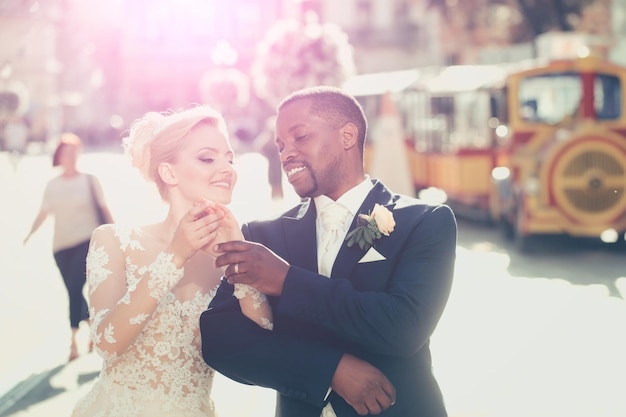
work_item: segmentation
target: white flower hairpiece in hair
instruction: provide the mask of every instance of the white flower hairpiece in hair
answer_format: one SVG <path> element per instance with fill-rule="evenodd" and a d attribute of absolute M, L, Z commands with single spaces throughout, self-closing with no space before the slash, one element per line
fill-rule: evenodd
<path fill-rule="evenodd" d="M 158 112 L 147 112 L 144 116 L 133 123 L 131 127 L 128 135 L 124 140 L 123 145 L 130 158 L 132 165 L 137 168 L 146 180 L 153 180 L 150 176 L 150 162 L 151 156 L 150 149 L 151 145 L 155 138 L 165 125 L 166 115 Z"/>
<path fill-rule="evenodd" d="M 346 236 L 347 245 L 350 247 L 357 243 L 362 250 L 366 250 L 373 246 L 375 242 L 383 236 L 389 236 L 394 229 L 396 224 L 392 213 L 385 207 L 376 203 L 370 215 L 359 214 L 357 221 L 357 227 Z"/>

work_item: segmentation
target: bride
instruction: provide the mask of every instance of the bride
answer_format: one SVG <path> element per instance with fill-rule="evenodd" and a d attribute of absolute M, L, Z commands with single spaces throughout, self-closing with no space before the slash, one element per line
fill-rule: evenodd
<path fill-rule="evenodd" d="M 233 153 L 222 116 L 206 105 L 172 113 L 150 112 L 133 124 L 124 143 L 132 163 L 147 180 L 155 183 L 162 198 L 170 206 L 166 218 L 157 224 L 127 229 L 119 225 L 102 225 L 93 232 L 87 258 L 87 276 L 92 338 L 97 352 L 103 359 L 103 367 L 92 389 L 76 405 L 72 417 L 215 416 L 214 406 L 210 396 L 214 371 L 206 365 L 201 355 L 199 317 L 214 295 L 224 271 L 214 266 L 214 254 L 209 251 L 216 242 L 243 239 L 237 221 L 224 205 L 230 202 L 237 175 L 233 167 Z M 252 288 L 241 285 L 235 293 L 245 314 L 263 328 L 272 329 L 271 311 L 264 295 Z"/>

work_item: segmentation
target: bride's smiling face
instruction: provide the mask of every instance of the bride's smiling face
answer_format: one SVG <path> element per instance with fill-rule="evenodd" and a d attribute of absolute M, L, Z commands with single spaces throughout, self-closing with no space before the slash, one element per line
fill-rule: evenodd
<path fill-rule="evenodd" d="M 234 153 L 227 138 L 221 131 L 207 123 L 200 123 L 194 127 L 183 140 L 174 162 L 168 164 L 171 176 L 170 188 L 170 197 L 174 192 L 191 202 L 197 202 L 206 199 L 224 204 L 230 203 L 233 189 L 237 179 L 237 174 L 233 167 Z"/>

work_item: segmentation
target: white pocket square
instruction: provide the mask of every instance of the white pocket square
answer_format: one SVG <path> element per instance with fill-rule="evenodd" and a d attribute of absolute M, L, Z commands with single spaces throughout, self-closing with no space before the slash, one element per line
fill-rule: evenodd
<path fill-rule="evenodd" d="M 374 261 L 386 260 L 386 258 L 372 247 L 368 250 L 368 252 L 357 262 L 359 263 L 376 262 Z"/>

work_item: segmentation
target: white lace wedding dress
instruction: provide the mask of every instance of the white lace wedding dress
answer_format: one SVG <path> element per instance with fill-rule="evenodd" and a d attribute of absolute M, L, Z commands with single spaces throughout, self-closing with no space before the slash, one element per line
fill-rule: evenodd
<path fill-rule="evenodd" d="M 171 256 L 161 251 L 162 246 L 140 229 L 123 229 L 112 224 L 98 227 L 93 235 L 87 260 L 87 271 L 92 337 L 96 351 L 104 359 L 100 375 L 87 395 L 78 402 L 73 412 L 72 417 L 196 417 L 216 416 L 210 393 L 215 372 L 205 364 L 201 354 L 201 340 L 199 330 L 199 315 L 206 309 L 220 281 L 215 270 L 212 277 L 202 269 L 206 264 L 188 265 L 178 270 L 171 261 Z M 262 294 L 247 290 L 239 291 L 238 299 L 250 297 L 266 324 L 271 328 L 271 312 Z"/>

